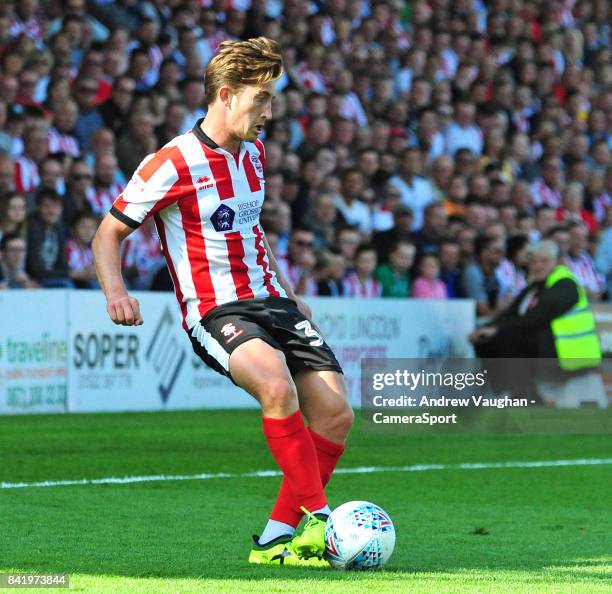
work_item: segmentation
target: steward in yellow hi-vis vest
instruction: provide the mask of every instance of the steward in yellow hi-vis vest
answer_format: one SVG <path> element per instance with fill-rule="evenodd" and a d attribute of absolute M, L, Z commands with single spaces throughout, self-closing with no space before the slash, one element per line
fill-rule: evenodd
<path fill-rule="evenodd" d="M 559 247 L 552 241 L 546 240 L 528 246 L 529 283 L 503 311 L 485 325 L 474 331 L 470 336 L 477 355 L 483 358 L 537 358 L 556 359 L 561 371 L 571 374 L 586 371 L 599 366 L 601 362 L 601 351 L 594 320 L 584 289 L 566 266 L 559 264 Z"/>
<path fill-rule="evenodd" d="M 578 294 L 578 301 L 571 309 L 552 320 L 551 325 L 557 355 L 560 367 L 566 371 L 572 371 L 589 368 L 598 367 L 601 362 L 601 351 L 593 314 L 589 306 L 588 300 L 584 289 L 568 268 L 558 264 L 548 276 L 545 283 L 546 288 L 552 287 L 562 279 L 568 279 L 575 283 Z"/>

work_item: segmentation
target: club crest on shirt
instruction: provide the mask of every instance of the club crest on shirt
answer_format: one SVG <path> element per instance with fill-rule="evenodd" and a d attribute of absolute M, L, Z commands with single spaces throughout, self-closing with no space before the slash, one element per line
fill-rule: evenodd
<path fill-rule="evenodd" d="M 215 211 L 211 216 L 210 219 L 213 226 L 217 232 L 221 232 L 230 231 L 233 227 L 235 215 L 235 211 L 226 205 L 222 204 Z"/>
<path fill-rule="evenodd" d="M 261 162 L 258 156 L 254 154 L 251 154 L 250 157 L 253 165 L 255 169 L 256 173 L 259 178 L 263 178 L 264 176 L 263 167 Z"/>

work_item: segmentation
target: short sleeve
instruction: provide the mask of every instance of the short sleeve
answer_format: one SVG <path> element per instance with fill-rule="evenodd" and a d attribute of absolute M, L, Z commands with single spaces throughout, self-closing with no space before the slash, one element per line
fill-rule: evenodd
<path fill-rule="evenodd" d="M 165 147 L 156 153 L 148 156 L 143 160 L 121 194 L 116 198 L 110 211 L 118 220 L 135 229 L 148 217 L 177 201 L 180 196 L 179 171 L 175 163 L 179 161 L 176 156 L 177 147 Z"/>

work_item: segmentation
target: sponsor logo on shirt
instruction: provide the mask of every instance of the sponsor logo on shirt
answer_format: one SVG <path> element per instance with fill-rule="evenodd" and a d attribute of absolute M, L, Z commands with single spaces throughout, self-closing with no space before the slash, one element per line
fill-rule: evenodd
<path fill-rule="evenodd" d="M 235 216 L 235 211 L 227 205 L 221 204 L 211 216 L 210 219 L 213 226 L 217 232 L 223 232 L 232 230 Z"/>
<path fill-rule="evenodd" d="M 211 188 L 215 185 L 211 182 L 211 178 L 208 176 L 200 176 L 196 181 L 197 186 L 198 184 L 197 190 L 203 190 Z"/>

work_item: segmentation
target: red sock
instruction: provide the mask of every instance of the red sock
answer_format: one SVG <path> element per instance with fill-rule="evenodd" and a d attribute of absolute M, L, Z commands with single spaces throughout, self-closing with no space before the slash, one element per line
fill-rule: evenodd
<path fill-rule="evenodd" d="M 309 435 L 316 449 L 321 481 L 323 488 L 327 485 L 336 466 L 338 461 L 345 449 L 343 444 L 333 442 L 315 432 L 308 428 Z M 296 500 L 286 479 L 283 478 L 276 502 L 271 514 L 269 518 L 297 527 L 303 515 L 299 505 Z M 322 506 L 312 508 L 312 510 L 306 506 L 310 511 L 318 509 Z"/>
<path fill-rule="evenodd" d="M 263 429 L 271 452 L 283 474 L 283 484 L 287 484 L 287 490 L 291 495 L 291 500 L 298 510 L 300 506 L 315 510 L 323 507 L 327 504 L 321 480 L 317 458 L 317 452 L 310 435 L 305 425 L 300 410 L 285 418 L 277 419 L 262 417 Z M 288 518 L 293 520 L 293 513 L 290 517 L 281 513 L 281 515 L 274 515 L 273 519 L 289 524 Z"/>
<path fill-rule="evenodd" d="M 325 487 L 329 481 L 334 470 L 340 458 L 345 450 L 345 444 L 333 442 L 308 428 L 309 433 L 316 448 L 322 485 Z"/>

